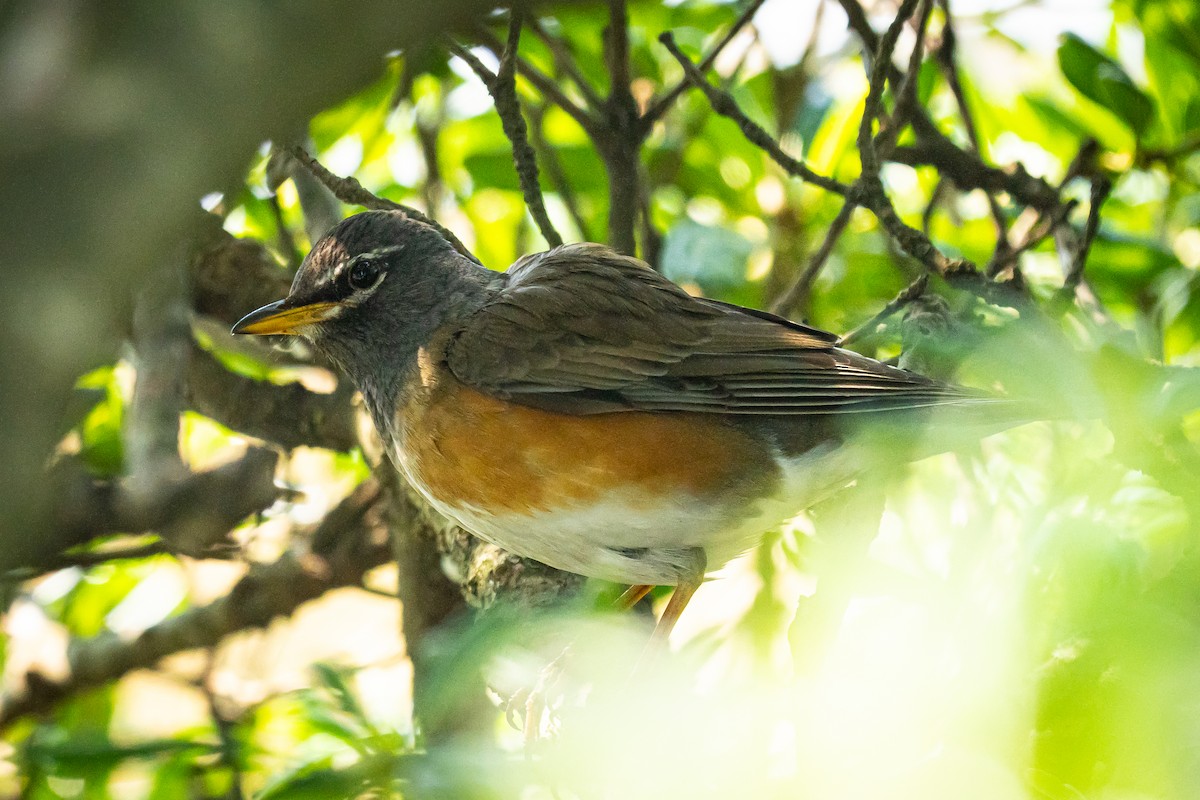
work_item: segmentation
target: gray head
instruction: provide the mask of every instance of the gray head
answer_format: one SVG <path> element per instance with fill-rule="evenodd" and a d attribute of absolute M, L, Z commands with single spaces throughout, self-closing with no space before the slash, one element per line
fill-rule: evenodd
<path fill-rule="evenodd" d="M 287 297 L 248 314 L 234 326 L 233 333 L 301 335 L 344 370 L 363 392 L 378 423 L 386 404 L 395 400 L 394 391 L 434 331 L 444 323 L 479 308 L 486 296 L 488 283 L 499 277 L 459 254 L 437 230 L 398 211 L 369 211 L 347 218 L 316 244 L 300 266 Z"/>

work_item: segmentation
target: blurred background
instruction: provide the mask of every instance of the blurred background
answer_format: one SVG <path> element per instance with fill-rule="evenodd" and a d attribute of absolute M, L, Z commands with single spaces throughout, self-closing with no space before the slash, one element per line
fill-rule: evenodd
<path fill-rule="evenodd" d="M 1189 0 L 924 0 L 905 3 L 894 41 L 879 45 L 903 5 L 889 0 L 807 0 L 556 3 L 522 6 L 519 44 L 507 10 L 476 3 L 182 3 L 31 0 L 0 9 L 0 194 L 5 313 L 0 315 L 0 564 L 4 567 L 0 795 L 42 798 L 438 797 L 1191 798 L 1200 795 L 1200 377 L 1200 11 Z M 1046 418 L 930 458 L 877 471 L 785 525 L 701 588 L 654 668 L 633 671 L 665 591 L 626 616 L 606 610 L 621 589 L 560 574 L 475 541 L 414 499 L 386 464 L 353 391 L 301 344 L 235 340 L 227 329 L 243 313 L 283 295 L 308 246 L 341 217 L 386 201 L 433 216 L 492 269 L 561 241 L 599 241 L 638 255 L 691 292 L 769 310 L 848 336 L 845 346 L 935 375 L 1034 400 Z M 848 186 L 863 172 L 858 133 L 875 64 L 888 79 L 873 139 L 883 188 L 906 230 L 928 237 L 953 266 L 918 252 L 877 201 L 855 201 L 796 177 L 795 160 Z M 711 98 L 687 78 L 681 57 L 708 83 Z"/>

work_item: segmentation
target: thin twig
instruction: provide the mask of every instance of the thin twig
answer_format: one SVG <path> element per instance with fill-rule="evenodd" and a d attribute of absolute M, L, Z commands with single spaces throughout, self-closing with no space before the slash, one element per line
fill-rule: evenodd
<path fill-rule="evenodd" d="M 1074 295 L 1083 278 L 1087 258 L 1098 231 L 1100 220 L 1100 211 L 1112 188 L 1111 182 L 1105 177 L 1099 176 L 1093 179 L 1090 195 L 1089 210 L 1082 238 L 1078 243 L 1072 258 L 1062 286 L 1058 294 L 1059 301 L 1064 304 Z"/>
<path fill-rule="evenodd" d="M 837 347 L 844 347 L 859 339 L 864 335 L 874 331 L 883 321 L 914 300 L 922 295 L 927 287 L 929 277 L 929 273 L 925 272 L 900 292 L 875 315 L 870 319 L 840 337 L 836 343 Z"/>
<path fill-rule="evenodd" d="M 660 261 L 663 242 L 663 235 L 654 224 L 652 216 L 652 189 L 649 185 L 648 175 L 642 175 L 639 203 L 642 235 L 642 259 L 656 269 L 661 269 Z"/>
<path fill-rule="evenodd" d="M 886 152 L 890 150 L 902 131 L 911 119 L 916 105 L 916 90 L 919 82 L 918 75 L 923 60 L 928 24 L 932 9 L 932 2 L 927 0 L 921 4 L 919 19 L 916 28 L 916 38 L 905 73 L 899 87 L 895 92 L 894 109 L 892 116 L 886 125 L 881 125 L 881 129 L 876 138 L 876 146 L 879 151 Z"/>
<path fill-rule="evenodd" d="M 1013 226 L 1012 233 L 1017 239 L 1016 244 L 1010 244 L 1009 248 L 1002 253 L 998 248 L 983 271 L 990 277 L 998 275 L 1010 266 L 1015 266 L 1017 258 L 1039 244 L 1056 230 L 1059 225 L 1063 224 L 1077 205 L 1077 201 L 1071 200 L 1061 205 L 1051 213 L 1041 212 L 1031 207 L 1024 213 L 1033 215 L 1033 220 L 1021 231 L 1021 219 Z"/>
<path fill-rule="evenodd" d="M 784 316 L 789 316 L 796 309 L 805 305 L 809 294 L 817 276 L 824 267 L 838 240 L 850 221 L 857 204 L 851 200 L 847 200 L 831 223 L 821 244 L 812 256 L 808 264 L 797 276 L 793 282 L 770 307 L 770 312 Z"/>
<path fill-rule="evenodd" d="M 557 70 L 569 78 L 577 87 L 583 95 L 587 104 L 593 108 L 597 108 L 603 104 L 603 100 L 600 95 L 579 69 L 573 56 L 568 49 L 564 41 L 551 35 L 536 17 L 529 17 L 526 21 L 526 25 L 546 46 L 550 52 Z"/>
<path fill-rule="evenodd" d="M 658 38 L 683 67 L 690 81 L 704 92 L 714 110 L 719 114 L 734 121 L 748 140 L 763 150 L 789 174 L 834 193 L 845 196 L 850 192 L 850 187 L 842 182 L 817 174 L 805 164 L 784 152 L 777 141 L 762 128 L 747 117 L 729 94 L 711 85 L 689 58 L 679 50 L 671 33 L 667 31 Z"/>
<path fill-rule="evenodd" d="M 932 191 L 928 202 L 922 214 L 922 223 L 921 230 L 926 236 L 930 236 L 933 216 L 940 201 L 948 186 L 947 181 L 939 176 L 939 178 Z"/>
<path fill-rule="evenodd" d="M 570 116 L 591 136 L 595 138 L 603 134 L 603 127 L 597 118 L 574 102 L 560 87 L 558 82 L 521 57 L 515 56 L 516 72 L 524 77 L 548 100 L 561 108 Z M 483 42 L 498 58 L 504 53 L 504 43 L 487 28 L 480 27 L 477 32 Z M 452 52 L 465 60 L 470 65 L 470 58 L 478 61 L 471 52 L 451 40 L 450 47 Z M 464 57 L 463 52 L 469 53 Z"/>
<path fill-rule="evenodd" d="M 515 66 L 522 24 L 521 14 L 514 8 L 510 13 L 508 39 L 500 60 L 497 72 L 493 75 L 476 59 L 468 61 L 492 94 L 503 129 L 511 143 L 514 163 L 526 205 L 541 233 L 551 247 L 560 246 L 564 241 L 552 224 L 546 211 L 541 190 L 536 155 L 528 140 L 527 128 L 516 93 Z"/>
<path fill-rule="evenodd" d="M 913 14 L 918 2 L 928 2 L 928 0 L 903 0 L 895 18 L 876 46 L 869 75 L 869 91 L 864 104 L 864 110 L 859 129 L 857 142 L 862 162 L 862 171 L 864 179 L 877 178 L 881 169 L 873 134 L 873 126 L 883 109 L 883 91 L 893 67 L 891 60 L 893 52 L 903 26 Z"/>
<path fill-rule="evenodd" d="M 939 0 L 944 15 L 942 43 L 935 53 L 936 60 L 952 92 L 972 150 L 982 161 L 986 155 L 977 126 L 966 97 L 957 65 L 957 40 L 948 0 Z M 1008 223 L 1004 213 L 993 193 L 985 190 L 985 194 L 996 231 L 996 245 L 992 260 L 1004 261 L 1012 248 L 1009 240 Z"/>
<path fill-rule="evenodd" d="M 68 652 L 70 675 L 59 682 L 34 671 L 26 676 L 25 690 L 0 695 L 0 731 L 24 716 L 41 713 L 83 690 L 110 682 L 135 669 L 150 667 L 170 654 L 215 644 L 230 633 L 247 628 L 265 627 L 275 617 L 291 613 L 300 605 L 336 587 L 360 584 L 365 573 L 391 557 L 377 509 L 381 502 L 379 485 L 368 479 L 326 516 L 312 536 L 312 552 L 301 557 L 289 552 L 273 563 L 253 567 L 226 596 L 158 623 L 130 640 L 110 632 L 72 642 Z"/>
<path fill-rule="evenodd" d="M 78 567 L 85 568 L 120 560 L 144 559 L 152 556 L 170 553 L 170 549 L 164 541 L 159 540 L 125 547 L 63 553 L 54 564 L 46 566 L 55 569 Z"/>
<path fill-rule="evenodd" d="M 895 19 L 879 42 L 870 79 L 870 87 L 865 103 L 857 140 L 862 164 L 862 173 L 857 185 L 856 197 L 874 212 L 887 232 L 904 251 L 933 271 L 940 273 L 975 268 L 963 261 L 949 259 L 936 248 L 927 236 L 903 222 L 899 217 L 885 191 L 880 178 L 880 162 L 873 135 L 873 124 L 882 107 L 882 94 L 891 66 L 891 57 L 902 27 L 911 16 L 920 0 L 904 0 Z"/>
<path fill-rule="evenodd" d="M 1200 131 L 1193 131 L 1182 139 L 1177 145 L 1167 148 L 1153 148 L 1140 151 L 1137 155 L 1138 166 L 1146 166 L 1154 162 L 1159 161 L 1169 164 L 1176 160 L 1190 155 L 1200 149 Z"/>
<path fill-rule="evenodd" d="M 720 41 L 701 60 L 696 68 L 702 75 L 709 70 L 723 51 L 752 19 L 766 0 L 753 0 L 732 24 Z M 651 128 L 666 112 L 685 89 L 694 83 L 686 76 L 659 97 L 652 99 L 642 117 L 640 123 L 645 136 Z"/>
<path fill-rule="evenodd" d="M 898 147 L 888 154 L 888 160 L 914 165 L 931 165 L 961 188 L 981 188 L 992 191 L 1004 191 L 1024 204 L 1044 210 L 1056 207 L 1059 202 L 1058 193 L 1045 181 L 1028 174 L 1020 164 L 1004 170 L 984 163 L 979 157 L 960 148 L 941 131 L 923 108 L 914 108 L 911 123 L 918 142 L 914 145 Z M 863 45 L 865 65 L 872 70 L 879 40 L 858 0 L 837 0 L 847 15 L 850 29 L 856 33 Z M 886 66 L 889 78 L 898 85 L 902 79 L 900 72 L 889 60 Z"/>
<path fill-rule="evenodd" d="M 289 152 L 342 202 L 377 210 L 398 210 L 413 219 L 433 227 L 462 255 L 477 263 L 481 263 L 463 244 L 452 231 L 416 209 L 375 195 L 365 188 L 354 177 L 340 177 L 331 172 L 321 164 L 301 146 L 294 146 Z"/>
<path fill-rule="evenodd" d="M 291 231 L 284 218 L 278 194 L 273 192 L 267 199 L 276 225 L 278 243 L 277 245 L 284 257 L 288 266 L 294 271 L 300 264 L 299 251 Z"/>
<path fill-rule="evenodd" d="M 584 241 L 593 241 L 588 224 L 582 213 L 579 202 L 579 198 L 573 187 L 556 150 L 546 139 L 543 126 L 545 106 L 534 106 L 529 109 L 530 119 L 530 134 L 532 142 L 548 177 L 562 201 Z"/>

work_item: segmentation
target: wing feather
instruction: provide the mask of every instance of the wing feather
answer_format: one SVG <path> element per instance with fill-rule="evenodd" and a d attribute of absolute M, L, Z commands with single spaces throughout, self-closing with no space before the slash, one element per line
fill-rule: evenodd
<path fill-rule="evenodd" d="M 459 379 L 483 392 L 563 413 L 585 414 L 624 410 L 689 411 L 755 415 L 834 414 L 996 401 L 981 393 L 937 382 L 836 347 L 834 335 L 762 312 L 691 296 L 642 263 L 598 245 L 576 243 L 521 259 L 508 271 L 506 287 L 463 324 L 448 346 L 446 363 Z"/>

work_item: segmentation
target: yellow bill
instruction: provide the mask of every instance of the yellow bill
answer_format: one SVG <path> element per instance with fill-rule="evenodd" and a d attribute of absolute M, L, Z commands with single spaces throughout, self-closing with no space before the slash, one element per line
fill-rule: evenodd
<path fill-rule="evenodd" d="M 248 314 L 234 325 L 231 333 L 260 335 L 275 334 L 297 335 L 301 327 L 321 322 L 329 318 L 338 304 L 334 302 L 316 302 L 289 308 L 286 299 L 264 306 Z"/>

